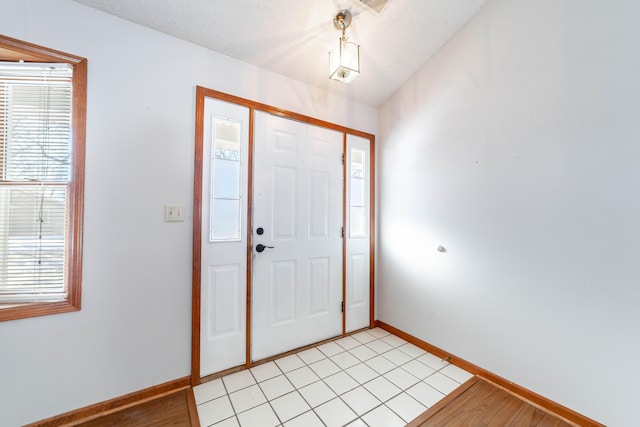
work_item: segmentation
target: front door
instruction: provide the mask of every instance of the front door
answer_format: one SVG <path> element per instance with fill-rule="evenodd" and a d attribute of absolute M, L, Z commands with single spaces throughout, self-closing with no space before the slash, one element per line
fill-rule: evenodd
<path fill-rule="evenodd" d="M 255 115 L 255 129 L 253 191 L 252 360 L 258 360 L 339 335 L 342 331 L 343 235 L 343 133 L 257 111 Z"/>

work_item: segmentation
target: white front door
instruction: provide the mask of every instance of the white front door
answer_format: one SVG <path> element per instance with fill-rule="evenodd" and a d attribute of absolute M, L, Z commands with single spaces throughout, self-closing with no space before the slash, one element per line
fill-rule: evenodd
<path fill-rule="evenodd" d="M 342 299 L 343 167 L 342 163 L 343 133 L 260 112 L 255 112 L 255 127 L 253 190 L 252 348 L 252 360 L 258 360 L 342 334 Z"/>

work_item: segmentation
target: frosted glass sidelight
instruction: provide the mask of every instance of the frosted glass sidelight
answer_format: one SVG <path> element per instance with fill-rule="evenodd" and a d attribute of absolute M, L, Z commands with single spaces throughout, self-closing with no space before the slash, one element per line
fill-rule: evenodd
<path fill-rule="evenodd" d="M 240 146 L 241 126 L 240 122 L 233 121 L 228 119 L 216 118 L 214 120 L 214 149 L 212 153 L 215 158 L 240 161 Z"/>
<path fill-rule="evenodd" d="M 351 149 L 351 178 L 359 178 L 364 179 L 365 177 L 364 166 L 365 168 L 365 158 L 366 154 L 363 150 L 355 149 Z"/>
<path fill-rule="evenodd" d="M 346 139 L 347 147 L 347 167 L 348 173 L 347 180 L 348 212 L 347 219 L 348 235 L 346 241 L 346 295 L 345 306 L 346 320 L 345 330 L 351 332 L 369 326 L 371 321 L 370 304 L 370 290 L 372 285 L 370 247 L 371 239 L 370 225 L 371 219 L 371 156 L 372 140 L 357 136 L 348 134 Z"/>
<path fill-rule="evenodd" d="M 367 217 L 368 213 L 368 204 L 367 195 L 368 183 L 366 171 L 367 169 L 367 152 L 360 149 L 352 148 L 350 151 L 350 163 L 349 210 L 349 233 L 350 237 L 366 237 L 368 234 L 368 221 Z"/>
<path fill-rule="evenodd" d="M 240 240 L 241 236 L 241 211 L 240 207 L 242 158 L 241 145 L 242 126 L 240 122 L 218 117 L 213 117 L 213 124 L 211 158 L 210 237 L 211 242 L 219 241 Z"/>
<path fill-rule="evenodd" d="M 365 200 L 365 190 L 366 192 L 365 184 L 365 180 L 357 178 L 351 178 L 351 184 L 350 205 L 353 206 L 363 207 L 366 205 Z"/>
<path fill-rule="evenodd" d="M 212 241 L 240 240 L 240 200 L 213 199 L 212 204 L 212 223 L 210 239 Z"/>
<path fill-rule="evenodd" d="M 236 161 L 214 159 L 212 178 L 213 180 L 212 185 L 214 197 L 220 199 L 240 199 L 240 162 Z"/>
<path fill-rule="evenodd" d="M 350 237 L 364 237 L 368 235 L 367 230 L 367 220 L 366 216 L 367 210 L 365 207 L 350 206 Z"/>

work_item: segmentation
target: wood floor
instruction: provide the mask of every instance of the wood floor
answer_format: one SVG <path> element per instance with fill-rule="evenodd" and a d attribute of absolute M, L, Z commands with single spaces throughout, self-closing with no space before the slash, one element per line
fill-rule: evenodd
<path fill-rule="evenodd" d="M 131 427 L 156 426 L 160 427 L 171 426 L 199 426 L 198 418 L 195 407 L 195 402 L 189 403 L 192 398 L 192 389 L 179 391 L 144 403 L 85 422 L 75 425 L 86 427 L 124 426 Z"/>
<path fill-rule="evenodd" d="M 516 397 L 502 389 L 475 376 L 464 384 L 458 389 L 410 423 L 407 427 L 426 427 L 445 426 L 449 427 L 466 426 L 489 427 L 509 426 L 516 427 L 567 427 L 574 426 Z"/>

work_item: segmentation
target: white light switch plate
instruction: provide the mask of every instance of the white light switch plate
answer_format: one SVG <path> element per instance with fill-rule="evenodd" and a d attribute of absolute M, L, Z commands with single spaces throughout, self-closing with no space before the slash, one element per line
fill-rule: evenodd
<path fill-rule="evenodd" d="M 184 222 L 184 205 L 165 205 L 165 222 Z"/>

